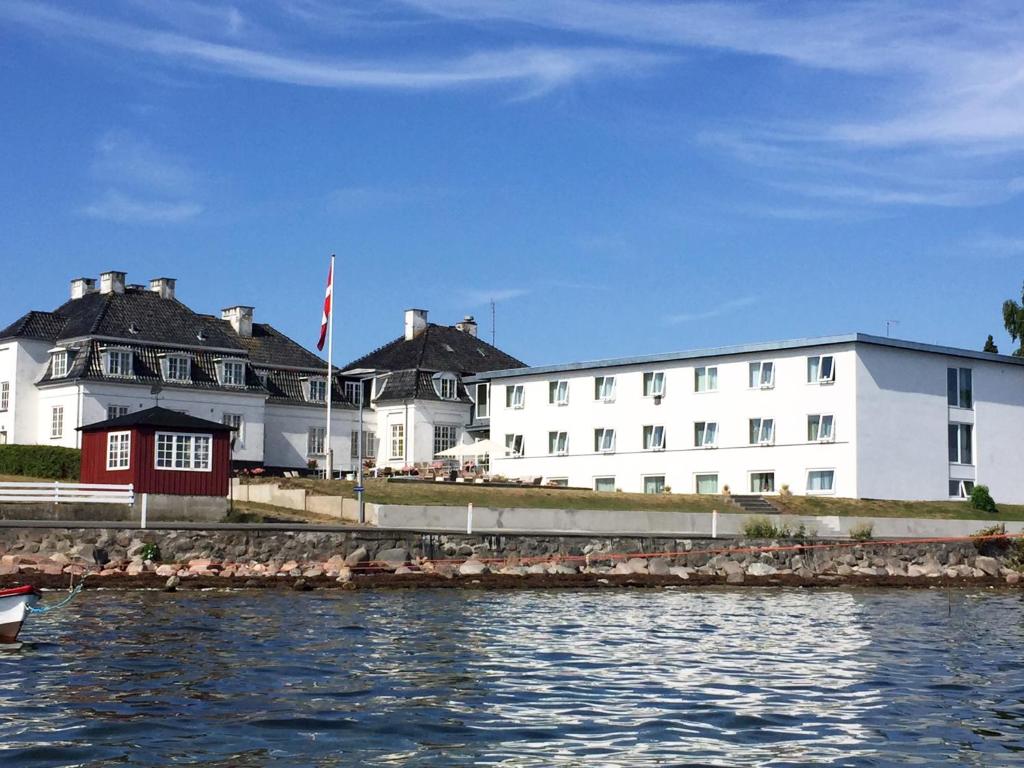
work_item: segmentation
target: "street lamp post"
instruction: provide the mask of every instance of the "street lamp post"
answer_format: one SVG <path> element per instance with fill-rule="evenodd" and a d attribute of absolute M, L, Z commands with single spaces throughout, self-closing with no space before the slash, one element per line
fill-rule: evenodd
<path fill-rule="evenodd" d="M 356 378 L 359 383 L 359 388 L 357 448 L 357 480 L 355 489 L 358 502 L 358 524 L 365 524 L 364 475 L 363 471 L 364 457 L 364 442 L 363 419 L 365 396 L 365 383 L 374 379 L 378 372 L 374 369 L 354 369 L 349 371 L 343 371 L 342 375 Z"/>

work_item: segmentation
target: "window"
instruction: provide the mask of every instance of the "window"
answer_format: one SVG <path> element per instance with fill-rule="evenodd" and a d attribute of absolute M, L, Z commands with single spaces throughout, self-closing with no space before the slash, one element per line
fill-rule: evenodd
<path fill-rule="evenodd" d="M 972 368 L 947 368 L 947 398 L 949 406 L 969 409 L 973 407 L 973 393 Z"/>
<path fill-rule="evenodd" d="M 549 455 L 568 455 L 568 433 L 564 431 L 553 431 L 549 433 Z"/>
<path fill-rule="evenodd" d="M 156 468 L 164 470 L 211 471 L 211 450 L 212 436 L 208 434 L 158 433 L 156 435 Z"/>
<path fill-rule="evenodd" d="M 435 459 L 442 452 L 454 447 L 458 439 L 459 427 L 455 425 L 434 425 L 433 432 L 433 446 Z"/>
<path fill-rule="evenodd" d="M 749 420 L 749 443 L 752 445 L 771 445 L 774 440 L 774 419 L 766 419 L 756 418 Z"/>
<path fill-rule="evenodd" d="M 717 366 L 710 367 L 699 367 L 695 369 L 695 392 L 708 392 L 717 390 Z"/>
<path fill-rule="evenodd" d="M 807 489 L 807 493 L 830 493 L 834 491 L 834 470 L 829 469 L 827 470 L 808 470 Z"/>
<path fill-rule="evenodd" d="M 643 492 L 646 494 L 660 494 L 665 492 L 665 477 L 662 475 L 657 475 L 655 476 L 646 476 L 643 478 L 644 482 L 644 488 Z"/>
<path fill-rule="evenodd" d="M 362 399 L 363 387 L 362 382 L 354 381 L 346 381 L 344 384 L 344 396 L 347 401 L 357 406 L 362 404 Z"/>
<path fill-rule="evenodd" d="M 326 432 L 325 427 L 309 427 L 307 435 L 307 456 L 314 456 L 325 455 L 325 446 Z"/>
<path fill-rule="evenodd" d="M 615 398 L 615 377 L 595 377 L 595 399 L 600 400 L 607 403 L 614 402 Z"/>
<path fill-rule="evenodd" d="M 949 462 L 968 465 L 973 464 L 972 447 L 973 427 L 969 424 L 950 424 L 948 428 Z"/>
<path fill-rule="evenodd" d="M 770 493 L 774 492 L 774 472 L 752 472 L 750 475 L 750 491 L 755 494 L 766 493 Z"/>
<path fill-rule="evenodd" d="M 646 397 L 663 397 L 665 389 L 665 376 L 664 372 L 648 372 L 643 374 L 643 395 Z"/>
<path fill-rule="evenodd" d="M 597 477 L 594 482 L 594 490 L 600 492 L 613 492 L 616 490 L 615 477 Z"/>
<path fill-rule="evenodd" d="M 612 453 L 615 449 L 615 429 L 599 428 L 595 430 L 595 452 L 606 453 Z"/>
<path fill-rule="evenodd" d="M 363 442 L 362 459 L 375 458 L 375 432 L 363 430 Z M 352 459 L 359 459 L 359 431 L 351 431 L 351 437 L 350 442 Z"/>
<path fill-rule="evenodd" d="M 225 386 L 230 386 L 241 387 L 245 385 L 245 363 L 238 360 L 224 360 L 221 364 L 221 383 Z M 320 401 L 324 399 L 322 395 Z"/>
<path fill-rule="evenodd" d="M 489 418 L 489 384 L 476 384 L 476 419 L 482 419 Z"/>
<path fill-rule="evenodd" d="M 505 455 L 508 457 L 522 457 L 524 454 L 524 437 L 520 434 L 505 434 Z"/>
<path fill-rule="evenodd" d="M 63 434 L 63 422 L 64 410 L 63 406 L 56 406 L 51 408 L 51 439 L 61 438 Z"/>
<path fill-rule="evenodd" d="M 127 350 L 107 350 L 105 353 L 105 360 L 106 374 L 112 376 L 122 376 L 127 377 L 133 375 L 133 355 L 131 351 Z"/>
<path fill-rule="evenodd" d="M 832 414 L 808 415 L 807 428 L 807 440 L 810 442 L 823 442 L 832 441 L 834 438 L 833 430 L 834 418 Z"/>
<path fill-rule="evenodd" d="M 236 431 L 232 433 L 231 439 L 233 439 L 235 448 L 240 448 L 244 447 L 244 419 L 242 414 L 228 413 L 224 412 L 222 418 L 222 423 L 227 426 L 233 427 Z"/>
<path fill-rule="evenodd" d="M 457 399 L 457 380 L 455 376 L 449 373 L 440 373 L 433 376 L 435 390 L 440 398 L 446 400 L 453 400 Z"/>
<path fill-rule="evenodd" d="M 191 361 L 188 357 L 180 356 L 168 356 L 163 359 L 163 368 L 164 380 L 169 381 L 186 382 L 190 381 L 190 369 Z"/>
<path fill-rule="evenodd" d="M 326 379 L 311 379 L 308 383 L 308 401 L 318 403 L 326 402 Z"/>
<path fill-rule="evenodd" d="M 749 364 L 749 387 L 765 389 L 774 387 L 774 362 L 753 362 Z"/>
<path fill-rule="evenodd" d="M 393 424 L 391 427 L 390 455 L 392 460 L 399 459 L 404 459 L 405 455 L 405 439 L 404 424 Z"/>
<path fill-rule="evenodd" d="M 60 351 L 53 354 L 51 360 L 51 376 L 55 378 L 66 377 L 68 370 L 68 353 L 65 351 Z"/>
<path fill-rule="evenodd" d="M 112 432 L 108 433 L 107 448 L 107 462 L 106 466 L 107 470 L 124 470 L 130 468 L 130 452 L 131 432 Z"/>
<path fill-rule="evenodd" d="M 506 399 L 506 408 L 523 409 L 525 400 L 525 393 L 523 385 L 511 385 L 505 387 Z"/>
<path fill-rule="evenodd" d="M 694 445 L 697 447 L 704 447 L 708 448 L 717 446 L 717 422 L 696 422 L 694 425 Z"/>
<path fill-rule="evenodd" d="M 107 408 L 107 419 L 115 419 L 127 415 L 129 411 L 129 407 L 124 405 L 109 405 Z"/>
<path fill-rule="evenodd" d="M 549 478 L 547 482 L 547 486 L 560 487 L 568 487 L 568 478 Z"/>
<path fill-rule="evenodd" d="M 665 427 L 659 425 L 643 426 L 643 450 L 660 451 L 665 449 Z"/>
<path fill-rule="evenodd" d="M 568 404 L 568 380 L 549 381 L 549 404 L 564 406 Z"/>
<path fill-rule="evenodd" d="M 718 473 L 708 473 L 706 474 L 697 474 L 695 478 L 696 494 L 713 495 L 718 494 Z"/>
<path fill-rule="evenodd" d="M 820 356 L 809 356 L 807 359 L 807 379 L 808 383 L 813 383 L 824 384 L 833 383 L 835 374 L 834 367 L 834 357 L 831 355 L 824 355 Z"/>
<path fill-rule="evenodd" d="M 10 393 L 10 384 L 8 381 L 0 382 L 0 411 L 6 411 L 9 409 Z"/>
<path fill-rule="evenodd" d="M 949 480 L 949 496 L 953 498 L 969 498 L 974 487 L 974 482 L 969 480 Z"/>

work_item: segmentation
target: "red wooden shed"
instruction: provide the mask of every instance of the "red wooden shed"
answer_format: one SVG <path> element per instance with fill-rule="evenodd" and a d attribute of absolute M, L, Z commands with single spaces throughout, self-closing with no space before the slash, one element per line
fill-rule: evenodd
<path fill-rule="evenodd" d="M 83 433 L 80 479 L 82 483 L 124 484 L 133 483 L 135 493 L 214 496 L 227 497 L 230 482 L 231 438 L 233 427 L 159 407 L 155 407 L 77 428 Z"/>

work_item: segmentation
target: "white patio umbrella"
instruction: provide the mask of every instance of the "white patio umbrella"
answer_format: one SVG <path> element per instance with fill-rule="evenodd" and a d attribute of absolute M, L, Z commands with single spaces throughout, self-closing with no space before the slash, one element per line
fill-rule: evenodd
<path fill-rule="evenodd" d="M 454 446 L 436 454 L 440 456 L 462 459 L 468 457 L 477 457 L 485 455 L 489 455 L 492 449 L 491 440 L 486 439 L 471 443 L 465 443 Z"/>

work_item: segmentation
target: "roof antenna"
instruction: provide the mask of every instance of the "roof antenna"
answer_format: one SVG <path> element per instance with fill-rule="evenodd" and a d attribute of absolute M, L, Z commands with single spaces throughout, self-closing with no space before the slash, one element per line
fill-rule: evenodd
<path fill-rule="evenodd" d="M 495 346 L 495 328 L 496 306 L 493 297 L 490 301 L 491 314 L 492 328 L 492 346 Z"/>
<path fill-rule="evenodd" d="M 886 330 L 886 337 L 891 337 L 891 330 L 892 326 L 900 325 L 900 320 L 885 320 Z"/>

